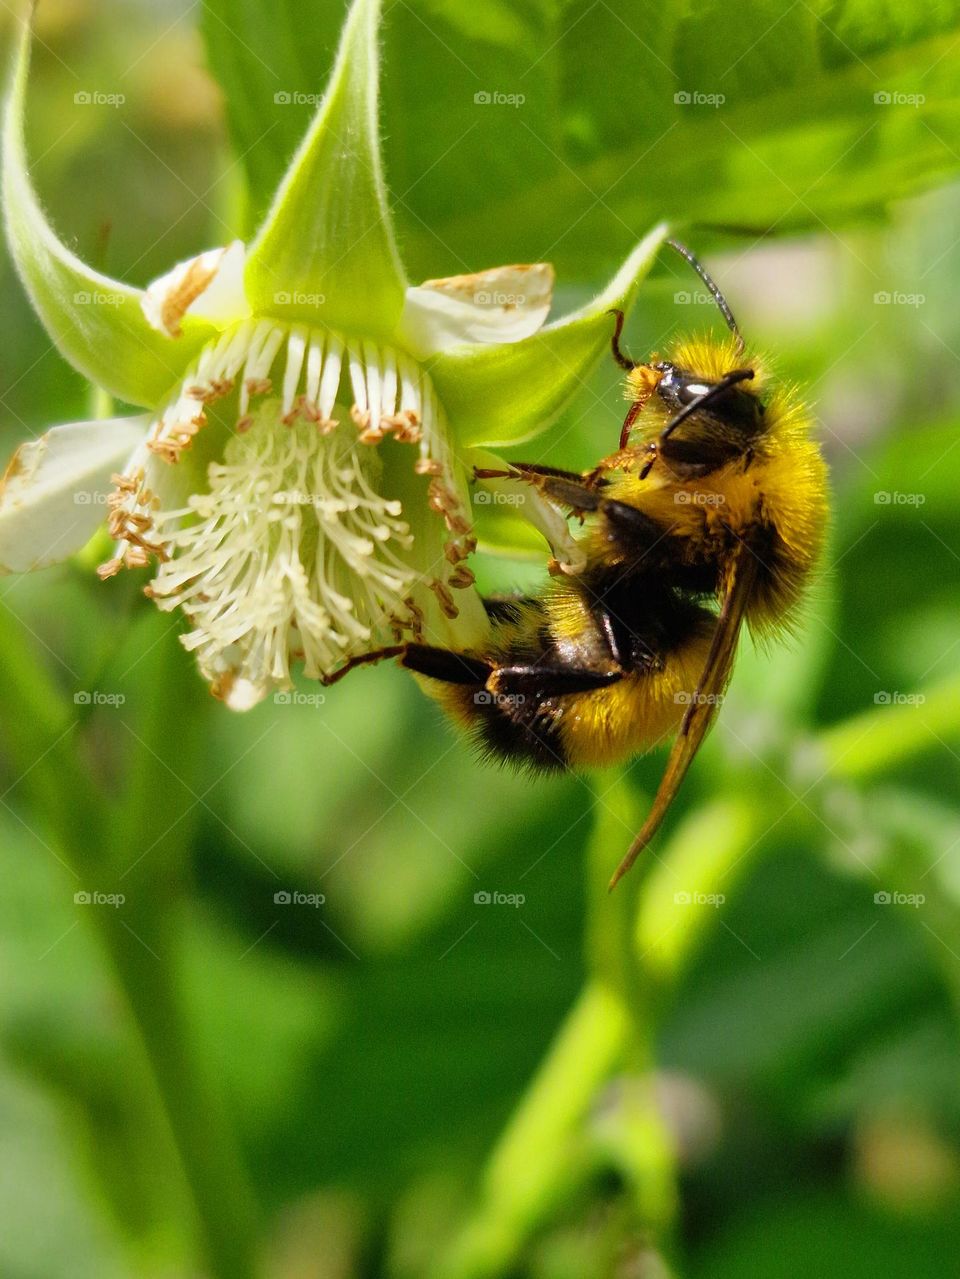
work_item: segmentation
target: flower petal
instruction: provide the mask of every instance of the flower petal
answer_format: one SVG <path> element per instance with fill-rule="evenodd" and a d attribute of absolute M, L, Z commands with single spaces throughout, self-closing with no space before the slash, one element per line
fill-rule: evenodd
<path fill-rule="evenodd" d="M 638 244 L 609 285 L 589 305 L 517 343 L 453 348 L 436 356 L 430 364 L 431 375 L 460 445 L 503 446 L 529 439 L 547 428 L 581 384 L 609 344 L 614 325 L 608 312 L 613 308 L 629 311 L 640 282 L 646 276 L 670 228 L 661 223 Z"/>
<path fill-rule="evenodd" d="M 330 82 L 304 141 L 294 157 L 249 254 L 246 274 L 247 296 L 256 311 L 316 321 L 318 306 L 327 326 L 389 339 L 400 319 L 406 282 L 396 246 L 382 173 L 378 129 L 378 0 L 354 0 L 346 21 Z"/>
<path fill-rule="evenodd" d="M 498 267 L 476 273 L 426 281 L 422 285 L 407 290 L 399 331 L 400 341 L 416 356 L 422 359 L 459 343 L 516 342 L 537 332 L 545 322 L 551 305 L 555 276 L 551 263 L 536 263 Z"/>
<path fill-rule="evenodd" d="M 121 469 L 146 435 L 151 420 L 147 415 L 60 425 L 38 439 L 22 444 L 11 459 L 0 483 L 0 570 L 1 574 L 25 572 L 57 563 L 82 548 L 106 517 L 111 474 Z"/>
<path fill-rule="evenodd" d="M 32 303 L 61 354 L 90 380 L 127 402 L 155 406 L 175 384 L 212 330 L 207 325 L 195 320 L 183 343 L 173 344 L 150 328 L 140 308 L 141 292 L 90 269 L 61 243 L 46 218 L 30 181 L 23 130 L 30 47 L 30 28 L 24 23 L 3 129 L 3 200 L 7 237 L 13 259 Z"/>
<path fill-rule="evenodd" d="M 141 303 L 144 314 L 151 327 L 171 338 L 179 338 L 182 333 L 182 322 L 186 315 L 199 317 L 222 329 L 231 323 L 248 318 L 251 314 L 243 288 L 245 249 L 242 241 L 236 240 L 228 246 L 209 250 L 178 265 L 150 285 L 142 297 Z"/>

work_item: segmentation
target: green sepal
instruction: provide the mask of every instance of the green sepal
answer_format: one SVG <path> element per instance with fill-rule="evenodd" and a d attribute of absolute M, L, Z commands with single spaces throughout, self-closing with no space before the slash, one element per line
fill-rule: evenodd
<path fill-rule="evenodd" d="M 307 134 L 292 161 L 249 252 L 244 283 L 254 312 L 323 323 L 329 327 L 388 339 L 398 324 L 407 284 L 395 241 L 382 172 L 378 128 L 378 0 L 355 0 L 348 15 L 328 87 Z"/>
<path fill-rule="evenodd" d="M 502 447 L 530 439 L 548 427 L 569 401 L 610 343 L 613 331 L 610 309 L 630 310 L 641 280 L 646 276 L 670 228 L 660 223 L 637 246 L 608 285 L 588 306 L 516 343 L 456 347 L 437 355 L 428 367 L 450 422 L 456 424 L 458 446 Z"/>
<path fill-rule="evenodd" d="M 89 268 L 60 241 L 44 214 L 30 179 L 23 133 L 31 38 L 30 25 L 25 23 L 18 45 L 3 127 L 3 169 L 2 188 L 5 225 L 11 255 L 30 300 L 61 355 L 90 380 L 128 403 L 151 407 L 157 406 L 180 380 L 200 348 L 216 332 L 208 323 L 187 318 L 182 336 L 174 341 L 151 328 L 141 309 L 141 292 Z"/>

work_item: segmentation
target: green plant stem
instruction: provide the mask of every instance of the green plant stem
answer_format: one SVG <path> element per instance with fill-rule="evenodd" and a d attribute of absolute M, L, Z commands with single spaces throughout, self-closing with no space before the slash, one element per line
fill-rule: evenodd
<path fill-rule="evenodd" d="M 588 984 L 566 1018 L 550 1050 L 490 1158 L 482 1180 L 478 1210 L 433 1273 L 437 1279 L 487 1279 L 507 1273 L 532 1233 L 564 1198 L 564 1194 L 578 1179 L 583 1157 L 581 1129 L 597 1091 L 621 1059 L 630 1027 L 622 1001 L 602 983 Z"/>
<path fill-rule="evenodd" d="M 70 694 L 59 691 L 28 643 L 5 622 L 0 625 L 0 709 L 6 729 L 4 746 L 35 809 L 44 815 L 77 887 L 123 892 L 128 899 L 122 910 L 87 908 L 84 917 L 97 932 L 129 1012 L 154 1090 L 143 1104 L 159 1106 L 167 1118 L 194 1207 L 193 1233 L 198 1237 L 209 1273 L 217 1279 L 253 1279 L 257 1272 L 253 1200 L 242 1172 L 235 1136 L 225 1120 L 216 1087 L 206 1074 L 183 1009 L 176 956 L 182 938 L 183 867 L 191 826 L 183 816 L 188 803 L 172 804 L 190 772 L 192 721 L 181 709 L 192 704 L 197 690 L 181 686 L 186 663 L 169 638 L 160 638 L 163 621 L 152 617 L 134 638 L 145 657 L 137 687 L 151 691 L 129 739 L 123 788 L 118 796 L 108 796 L 85 762 L 83 732 Z"/>
<path fill-rule="evenodd" d="M 603 984 L 622 1005 L 628 1026 L 621 1065 L 624 1077 L 616 1135 L 610 1154 L 623 1170 L 634 1189 L 636 1216 L 664 1244 L 676 1220 L 679 1204 L 674 1153 L 671 1139 L 656 1102 L 654 1042 L 657 999 L 656 976 L 640 963 L 632 941 L 637 902 L 645 893 L 649 879 L 650 862 L 643 865 L 633 877 L 611 892 L 608 886 L 616 850 L 623 849 L 642 820 L 641 807 L 622 775 L 612 788 L 607 777 L 596 786 L 596 821 L 587 853 L 588 903 L 586 942 L 588 965 L 596 981 Z"/>

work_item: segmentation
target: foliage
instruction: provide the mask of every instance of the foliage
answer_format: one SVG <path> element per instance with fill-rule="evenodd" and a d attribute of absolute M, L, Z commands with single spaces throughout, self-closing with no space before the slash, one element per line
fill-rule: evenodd
<path fill-rule="evenodd" d="M 203 1244 L 221 1273 L 545 1278 L 626 1273 L 654 1248 L 676 1276 L 939 1276 L 958 1243 L 960 912 L 958 556 L 960 257 L 949 228 L 957 222 L 958 102 L 950 77 L 960 6 L 883 3 L 741 7 L 734 25 L 721 7 L 416 2 L 388 9 L 382 111 L 388 181 L 410 274 L 548 257 L 588 295 L 657 219 L 805 233 L 767 246 L 688 228 L 696 248 L 734 244 L 730 258 L 711 257 L 743 325 L 815 399 L 834 475 L 836 519 L 829 563 L 794 646 L 742 655 L 728 703 L 656 855 L 610 899 L 600 890 L 654 788 L 661 759 L 639 760 L 626 775 L 532 781 L 480 766 L 411 682 L 387 667 L 240 719 L 197 699 L 188 660 L 160 619 L 138 612 L 135 582 L 102 587 L 76 564 L 1 585 L 0 1148 L 19 1172 L 0 1183 L 0 1273 L 46 1279 L 191 1274 Z M 335 49 L 342 7 L 208 0 L 202 23 L 209 63 L 223 85 L 231 148 L 212 194 L 204 171 L 223 151 L 215 112 L 186 122 L 150 84 L 192 56 L 168 20 L 116 19 L 122 53 L 88 35 L 112 15 L 42 28 L 29 147 L 53 220 L 89 251 L 119 198 L 143 208 L 138 236 L 117 225 L 106 252 L 111 273 L 141 283 L 173 258 L 250 228 L 303 130 Z M 4 438 L 81 413 L 87 391 L 49 351 L 3 266 Z M 602 368 L 538 450 L 544 460 L 585 467 L 613 445 L 623 413 L 614 369 Z M 715 323 L 686 273 L 672 264 L 643 288 L 630 340 L 648 350 L 673 330 Z M 120 113 L 76 111 L 77 135 L 64 130 L 60 108 L 82 84 L 111 86 L 140 57 Z M 480 571 L 490 587 L 538 580 L 542 567 L 486 559 Z M 124 893 L 123 909 L 74 902 L 75 892 Z M 521 906 L 476 903 L 481 891 L 524 896 Z M 473 102 L 476 92 L 524 95 L 523 105 Z M 675 103 L 675 93 L 725 94 L 724 104 Z M 276 893 L 324 894 L 323 906 L 277 902 Z M 877 92 L 926 100 L 875 103 Z"/>

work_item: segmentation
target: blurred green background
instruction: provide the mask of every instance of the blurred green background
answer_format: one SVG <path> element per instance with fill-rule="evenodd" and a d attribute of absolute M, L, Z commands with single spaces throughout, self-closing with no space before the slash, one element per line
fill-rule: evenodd
<path fill-rule="evenodd" d="M 670 216 L 711 266 L 749 338 L 809 395 L 833 472 L 835 516 L 830 553 L 795 641 L 766 653 L 745 646 L 725 709 L 647 866 L 609 902 L 601 890 L 657 782 L 662 756 L 637 761 L 625 775 L 531 781 L 480 763 L 408 678 L 385 666 L 358 673 L 320 698 L 233 715 L 208 698 L 168 618 L 149 610 L 131 573 L 105 586 L 81 563 L 1 583 L 0 608 L 0 1277 L 66 1279 L 242 1274 L 250 1233 L 270 1279 L 442 1276 L 767 1278 L 960 1275 L 960 502 L 960 107 L 956 94 L 960 6 L 874 3 L 711 5 L 395 2 L 385 13 L 382 121 L 388 180 L 411 277 L 438 276 L 516 259 L 557 263 L 561 309 L 591 295 L 653 221 Z M 42 2 L 27 128 L 35 180 L 60 232 L 86 260 L 136 284 L 254 224 L 321 92 L 343 13 L 341 4 Z M 52 350 L 4 257 L 0 322 L 0 426 L 5 451 L 50 424 L 89 416 L 92 393 Z M 606 361 L 562 421 L 518 455 L 583 468 L 614 447 L 623 413 L 616 368 Z M 646 355 L 673 333 L 719 325 L 692 273 L 666 259 L 645 286 L 629 326 L 629 348 Z M 502 588 L 539 581 L 542 562 L 480 559 L 481 583 Z M 236 1260 L 203 1261 L 203 1243 L 237 1228 Z M 197 1135 L 192 1158 L 170 1134 L 171 1104 Z M 70 826 L 90 855 L 79 870 L 57 841 Z M 21 746 L 28 721 L 50 746 L 45 765 Z M 120 908 L 74 901 L 92 891 L 124 893 Z M 118 106 L 76 104 L 86 91 L 124 96 Z M 521 906 L 476 902 L 475 893 L 522 894 Z M 276 900 L 282 892 L 324 895 L 322 906 Z"/>

